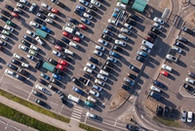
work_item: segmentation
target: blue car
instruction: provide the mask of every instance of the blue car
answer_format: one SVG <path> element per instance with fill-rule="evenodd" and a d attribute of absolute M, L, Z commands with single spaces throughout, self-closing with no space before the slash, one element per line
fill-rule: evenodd
<path fill-rule="evenodd" d="M 119 58 L 121 56 L 119 54 L 113 51 L 111 51 L 110 50 L 109 55 L 114 57 Z"/>
<path fill-rule="evenodd" d="M 77 5 L 76 8 L 77 9 L 84 12 L 85 10 L 86 12 L 86 8 L 80 5 Z"/>
<path fill-rule="evenodd" d="M 54 78 L 60 81 L 61 81 L 62 77 L 61 76 L 54 73 L 52 75 L 53 79 Z"/>
<path fill-rule="evenodd" d="M 42 72 L 40 76 L 44 78 L 46 80 L 50 80 L 50 77 L 47 75 L 43 73 Z"/>
<path fill-rule="evenodd" d="M 96 90 L 101 92 L 102 91 L 102 87 L 96 86 L 98 85 L 93 85 L 92 88 L 96 89 Z"/>
<path fill-rule="evenodd" d="M 113 36 L 113 33 L 107 29 L 104 29 L 103 32 L 104 33 L 108 35 Z"/>
<path fill-rule="evenodd" d="M 86 24 L 89 25 L 91 22 L 89 20 L 82 17 L 81 16 L 81 21 Z"/>
<path fill-rule="evenodd" d="M 41 27 L 42 30 L 47 32 L 48 33 L 52 32 L 50 31 L 52 30 L 44 26 Z"/>
<path fill-rule="evenodd" d="M 74 12 L 75 13 L 80 16 L 82 17 L 84 13 L 81 11 L 77 9 L 75 9 Z"/>
<path fill-rule="evenodd" d="M 106 27 L 112 31 L 116 31 L 116 29 L 111 25 L 109 25 Z"/>
<path fill-rule="evenodd" d="M 76 25 L 80 23 L 75 19 L 73 18 L 69 18 L 69 21 L 74 24 Z"/>
<path fill-rule="evenodd" d="M 154 79 L 153 84 L 158 86 L 162 88 L 165 88 L 165 85 L 160 82 L 156 80 L 155 81 Z"/>
<path fill-rule="evenodd" d="M 83 94 L 83 91 L 80 89 L 74 86 L 73 87 L 72 89 L 74 89 L 72 90 L 78 93 L 79 94 Z"/>

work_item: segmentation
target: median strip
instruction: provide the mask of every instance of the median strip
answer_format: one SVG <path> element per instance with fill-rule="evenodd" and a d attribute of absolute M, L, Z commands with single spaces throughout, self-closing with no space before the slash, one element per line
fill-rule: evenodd
<path fill-rule="evenodd" d="M 101 131 L 101 130 L 87 125 L 80 123 L 79 122 L 79 127 L 87 131 Z"/>

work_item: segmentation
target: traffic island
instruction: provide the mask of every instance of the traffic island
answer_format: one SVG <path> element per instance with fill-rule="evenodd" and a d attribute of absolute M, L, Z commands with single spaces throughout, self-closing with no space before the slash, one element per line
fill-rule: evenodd
<path fill-rule="evenodd" d="M 122 106 L 130 96 L 130 93 L 127 91 L 123 89 L 119 89 L 113 98 L 112 98 L 108 111 L 112 111 L 116 110 Z"/>

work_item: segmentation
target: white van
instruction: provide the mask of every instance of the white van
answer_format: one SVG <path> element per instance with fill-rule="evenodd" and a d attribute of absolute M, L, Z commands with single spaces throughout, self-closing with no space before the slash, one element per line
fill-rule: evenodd
<path fill-rule="evenodd" d="M 162 65 L 162 69 L 163 69 L 167 71 L 172 72 L 172 67 L 169 66 L 165 64 Z"/>
<path fill-rule="evenodd" d="M 109 73 L 103 70 L 102 71 L 101 69 L 99 73 L 103 75 L 109 76 Z"/>
<path fill-rule="evenodd" d="M 73 52 L 67 49 L 64 50 L 65 53 L 73 56 L 75 54 Z"/>
<path fill-rule="evenodd" d="M 79 103 L 80 101 L 80 99 L 79 98 L 74 96 L 70 94 L 68 95 L 68 99 L 74 102 Z"/>
<path fill-rule="evenodd" d="M 120 2 L 119 3 L 118 1 L 117 6 L 122 8 L 125 9 L 126 9 L 126 5 Z"/>
<path fill-rule="evenodd" d="M 36 39 L 38 43 L 42 46 L 46 45 L 45 44 L 40 38 L 38 35 L 35 39 Z"/>
<path fill-rule="evenodd" d="M 142 45 L 149 47 L 151 50 L 153 48 L 153 44 L 145 40 L 143 40 L 142 43 Z"/>
<path fill-rule="evenodd" d="M 152 86 L 149 88 L 153 91 L 155 91 L 159 93 L 162 91 L 160 89 L 154 86 Z"/>
<path fill-rule="evenodd" d="M 95 103 L 96 103 L 97 100 L 91 96 L 89 96 L 88 95 L 87 100 L 92 102 Z"/>
<path fill-rule="evenodd" d="M 74 31 L 74 29 L 66 26 L 63 26 L 62 30 L 66 31 L 67 32 L 72 34 Z"/>

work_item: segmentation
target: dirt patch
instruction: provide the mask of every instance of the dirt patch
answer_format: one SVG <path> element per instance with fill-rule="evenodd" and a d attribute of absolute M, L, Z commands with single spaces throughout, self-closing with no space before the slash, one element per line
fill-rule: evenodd
<path fill-rule="evenodd" d="M 187 22 L 190 22 L 188 23 L 192 24 L 193 27 L 195 27 L 195 13 L 193 14 L 192 15 L 188 17 Z"/>
<path fill-rule="evenodd" d="M 126 91 L 122 89 L 119 89 L 113 98 L 111 102 L 108 110 L 111 111 L 112 111 L 118 108 L 128 99 L 130 95 L 129 92 Z"/>
<path fill-rule="evenodd" d="M 159 5 L 161 8 L 170 8 L 171 6 L 171 0 L 161 0 L 161 1 Z"/>

